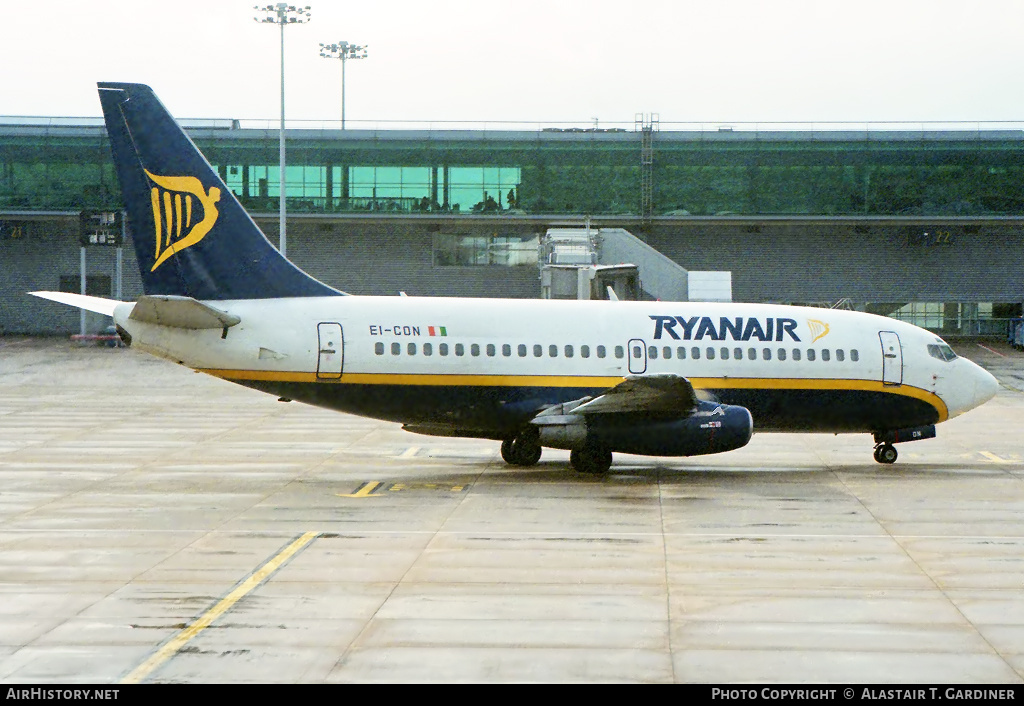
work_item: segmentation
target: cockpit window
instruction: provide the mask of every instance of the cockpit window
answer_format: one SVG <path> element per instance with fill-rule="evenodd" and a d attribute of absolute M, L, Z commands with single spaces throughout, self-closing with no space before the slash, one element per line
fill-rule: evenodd
<path fill-rule="evenodd" d="M 938 344 L 929 344 L 927 347 L 929 354 L 933 357 L 947 362 L 956 359 L 957 357 L 956 353 L 945 343 Z"/>

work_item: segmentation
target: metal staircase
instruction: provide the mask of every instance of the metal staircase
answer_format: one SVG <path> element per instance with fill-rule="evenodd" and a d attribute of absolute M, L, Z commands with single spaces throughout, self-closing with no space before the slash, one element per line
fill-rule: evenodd
<path fill-rule="evenodd" d="M 641 173 L 641 197 L 640 212 L 642 220 L 642 226 L 644 230 L 649 226 L 653 215 L 653 148 L 654 134 L 660 130 L 660 119 L 657 113 L 635 115 L 635 128 L 641 137 L 641 157 L 640 161 Z"/>

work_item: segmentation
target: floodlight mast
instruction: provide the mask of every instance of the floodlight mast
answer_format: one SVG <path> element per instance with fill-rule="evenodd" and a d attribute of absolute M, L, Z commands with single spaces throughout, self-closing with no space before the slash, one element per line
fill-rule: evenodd
<path fill-rule="evenodd" d="M 280 124 L 279 147 L 280 174 L 279 178 L 280 186 L 279 215 L 279 249 L 282 255 L 286 255 L 286 179 L 285 142 L 285 82 L 284 59 L 284 27 L 289 24 L 300 24 L 310 21 L 310 6 L 298 7 L 284 3 L 277 3 L 273 5 L 254 6 L 255 10 L 266 14 L 264 18 L 254 17 L 255 21 L 262 23 L 271 23 L 280 25 L 280 61 L 281 65 L 280 96 Z"/>
<path fill-rule="evenodd" d="M 326 58 L 340 59 L 342 63 L 341 106 L 341 129 L 345 130 L 345 66 L 348 59 L 364 59 L 368 57 L 367 49 L 368 45 L 355 45 L 345 41 L 341 41 L 337 43 L 328 45 L 321 43 L 320 45 L 321 49 L 320 56 Z"/>

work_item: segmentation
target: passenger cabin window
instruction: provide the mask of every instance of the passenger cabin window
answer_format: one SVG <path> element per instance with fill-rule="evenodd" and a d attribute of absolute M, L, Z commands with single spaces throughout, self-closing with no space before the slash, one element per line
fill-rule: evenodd
<path fill-rule="evenodd" d="M 706 352 L 706 358 L 709 360 L 714 360 L 716 356 L 715 353 L 715 349 L 712 347 L 707 347 Z"/>
<path fill-rule="evenodd" d="M 764 348 L 762 352 L 764 360 L 768 361 L 772 360 L 772 350 L 769 348 Z"/>
<path fill-rule="evenodd" d="M 465 351 L 464 350 L 464 345 L 458 342 L 455 346 L 455 356 L 463 356 Z"/>
<path fill-rule="evenodd" d="M 472 356 L 477 358 L 480 354 L 480 348 L 479 344 L 471 344 L 470 351 Z"/>
<path fill-rule="evenodd" d="M 836 352 L 836 358 L 838 362 L 843 362 L 845 358 L 845 354 L 843 350 L 841 349 L 837 349 Z"/>
<path fill-rule="evenodd" d="M 698 360 L 701 358 L 700 347 L 693 347 L 691 350 L 691 356 L 693 360 Z"/>
<path fill-rule="evenodd" d="M 657 347 L 652 345 L 648 347 L 648 357 L 652 360 L 658 359 L 658 351 Z M 635 347 L 635 357 L 639 358 L 640 347 Z"/>
<path fill-rule="evenodd" d="M 590 358 L 590 347 L 586 345 L 582 345 L 580 348 L 580 354 L 582 358 Z"/>
<path fill-rule="evenodd" d="M 393 342 L 391 345 L 391 353 L 396 356 L 400 354 L 401 350 L 401 344 L 397 342 Z"/>
<path fill-rule="evenodd" d="M 511 344 L 502 344 L 502 355 L 505 357 L 510 357 L 512 353 Z"/>
<path fill-rule="evenodd" d="M 800 349 L 794 348 L 792 352 L 792 359 L 795 361 L 800 361 L 801 359 L 801 353 Z"/>
<path fill-rule="evenodd" d="M 438 347 L 440 356 L 448 356 L 449 352 L 449 347 L 447 343 L 441 343 Z"/>
<path fill-rule="evenodd" d="M 426 356 L 431 356 L 433 352 L 433 347 L 431 343 L 423 343 L 423 354 Z"/>
<path fill-rule="evenodd" d="M 643 351 L 641 346 L 634 346 L 632 354 L 634 359 L 641 359 L 643 356 Z"/>
<path fill-rule="evenodd" d="M 664 346 L 662 352 L 664 359 L 672 359 L 672 350 L 669 346 Z"/>
<path fill-rule="evenodd" d="M 679 346 L 676 351 L 678 359 L 686 359 L 686 347 Z"/>
<path fill-rule="evenodd" d="M 749 360 L 753 361 L 757 359 L 757 353 L 756 348 L 752 347 L 748 349 L 747 356 Z"/>
<path fill-rule="evenodd" d="M 488 357 L 494 357 L 496 354 L 496 348 L 494 344 L 487 344 L 486 349 L 486 353 Z"/>
<path fill-rule="evenodd" d="M 616 346 L 614 351 L 616 359 L 623 359 L 625 352 L 623 346 Z"/>
<path fill-rule="evenodd" d="M 558 346 L 553 344 L 549 345 L 549 357 L 557 357 L 558 353 Z"/>
<path fill-rule="evenodd" d="M 416 343 L 409 342 L 407 347 L 407 351 L 408 355 L 412 356 L 416 355 L 417 347 Z"/>
<path fill-rule="evenodd" d="M 810 361 L 815 361 L 816 359 L 816 351 L 813 349 L 808 349 L 807 352 L 807 360 Z"/>
<path fill-rule="evenodd" d="M 564 348 L 564 354 L 566 358 L 572 358 L 574 355 L 573 345 L 566 345 Z"/>
<path fill-rule="evenodd" d="M 850 360 L 853 362 L 858 362 L 859 360 L 859 352 L 855 349 L 850 351 Z"/>
<path fill-rule="evenodd" d="M 599 345 L 596 349 L 597 357 L 602 359 L 606 357 L 606 349 L 604 345 Z"/>
<path fill-rule="evenodd" d="M 787 355 L 786 350 L 785 348 L 779 348 L 778 351 L 778 360 L 780 361 L 784 361 L 787 359 Z"/>
<path fill-rule="evenodd" d="M 518 356 L 522 358 L 527 356 L 527 346 L 524 344 L 519 344 L 517 347 Z"/>
<path fill-rule="evenodd" d="M 723 346 L 720 350 L 722 360 L 728 360 L 730 357 L 729 349 Z"/>
<path fill-rule="evenodd" d="M 542 357 L 543 353 L 543 347 L 539 344 L 535 344 L 533 347 L 533 353 L 534 357 Z"/>
<path fill-rule="evenodd" d="M 385 347 L 383 342 L 377 342 L 375 345 L 375 355 L 383 355 L 385 351 Z"/>
<path fill-rule="evenodd" d="M 829 362 L 830 360 L 830 351 L 827 349 L 823 349 L 821 352 L 821 358 L 823 362 Z"/>

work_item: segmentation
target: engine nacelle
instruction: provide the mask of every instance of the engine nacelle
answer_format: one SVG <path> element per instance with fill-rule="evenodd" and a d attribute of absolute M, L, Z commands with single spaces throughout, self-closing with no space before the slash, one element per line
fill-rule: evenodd
<path fill-rule="evenodd" d="M 626 420 L 623 416 L 598 414 L 582 415 L 570 414 L 538 418 L 533 422 L 538 426 L 541 445 L 554 448 L 577 449 L 587 446 L 599 447 L 610 451 L 655 456 L 692 456 L 719 453 L 743 447 L 749 442 L 753 431 L 753 422 L 750 412 L 744 407 L 700 402 L 697 411 L 690 416 L 679 418 L 667 418 L 663 416 L 637 415 Z"/>

